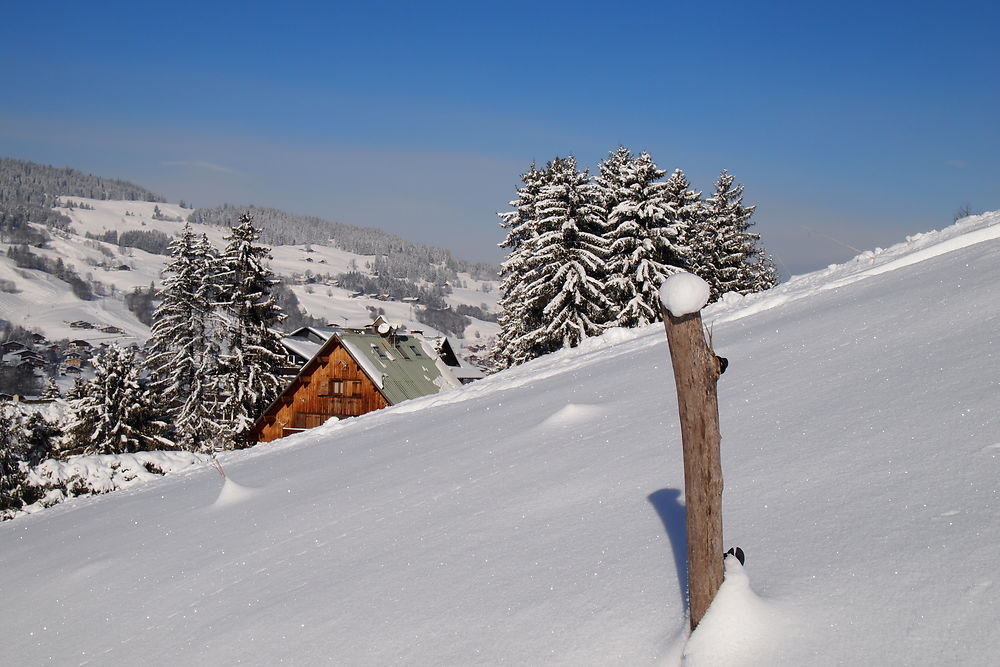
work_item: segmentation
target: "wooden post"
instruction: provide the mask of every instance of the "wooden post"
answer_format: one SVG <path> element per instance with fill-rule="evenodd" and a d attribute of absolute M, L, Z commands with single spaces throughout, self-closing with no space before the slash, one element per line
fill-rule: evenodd
<path fill-rule="evenodd" d="M 707 610 L 724 578 L 721 502 L 723 489 L 720 449 L 721 442 L 716 384 L 721 373 L 720 361 L 705 340 L 700 311 L 676 317 L 665 307 L 661 307 L 676 384 L 683 449 L 688 560 L 688 588 L 691 630 L 696 627 Z"/>

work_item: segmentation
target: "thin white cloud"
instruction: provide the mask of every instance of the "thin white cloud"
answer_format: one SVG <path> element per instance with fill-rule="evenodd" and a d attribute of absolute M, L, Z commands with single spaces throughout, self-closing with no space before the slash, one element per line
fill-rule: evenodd
<path fill-rule="evenodd" d="M 175 166 L 206 170 L 229 174 L 234 174 L 238 172 L 226 166 L 204 161 L 167 161 L 162 163 L 164 166 Z"/>
<path fill-rule="evenodd" d="M 945 160 L 945 165 L 956 168 L 966 168 L 970 165 L 965 161 L 961 160 Z"/>

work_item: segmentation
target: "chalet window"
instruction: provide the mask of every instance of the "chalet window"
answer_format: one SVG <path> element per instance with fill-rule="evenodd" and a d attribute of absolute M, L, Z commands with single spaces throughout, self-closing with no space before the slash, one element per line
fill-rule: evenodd
<path fill-rule="evenodd" d="M 414 345 L 409 346 L 413 353 L 415 357 L 421 357 L 422 355 L 418 348 Z"/>
<path fill-rule="evenodd" d="M 323 380 L 320 386 L 319 396 L 343 395 L 343 382 L 340 380 Z"/>
<path fill-rule="evenodd" d="M 410 358 L 406 351 L 404 346 L 401 345 L 396 348 L 397 350 L 404 359 L 410 359 Z"/>
<path fill-rule="evenodd" d="M 342 396 L 353 397 L 361 395 L 361 380 L 332 379 L 325 381 L 321 395 L 328 396 Z"/>
<path fill-rule="evenodd" d="M 388 357 L 383 349 L 379 346 L 373 343 L 371 346 L 373 350 L 379 358 L 384 359 L 388 359 Z"/>

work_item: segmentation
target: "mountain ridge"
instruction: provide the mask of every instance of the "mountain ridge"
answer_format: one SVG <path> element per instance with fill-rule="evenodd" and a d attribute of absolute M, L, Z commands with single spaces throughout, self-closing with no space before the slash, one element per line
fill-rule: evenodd
<path fill-rule="evenodd" d="M 27 221 L 21 229 L 37 241 L 30 245 L 0 240 L 0 319 L 28 329 L 37 329 L 51 339 L 78 338 L 92 342 L 140 342 L 147 338 L 150 330 L 126 307 L 126 296 L 161 283 L 161 272 L 169 257 L 135 247 L 125 247 L 103 239 L 154 233 L 173 238 L 181 229 L 187 210 L 170 203 L 72 198 L 58 199 L 54 212 L 70 221 L 56 228 Z M 371 276 L 387 265 L 384 257 L 356 255 L 328 243 L 271 247 L 271 266 L 307 314 L 327 322 L 354 324 L 372 320 L 378 313 L 423 329 L 418 320 L 419 300 L 395 298 L 388 294 L 360 294 L 337 285 L 337 275 L 353 272 Z M 448 271 L 434 282 L 420 278 L 410 279 L 421 291 L 416 294 L 436 295 L 435 308 L 467 306 L 495 312 L 495 281 L 477 281 L 467 274 Z M 497 331 L 495 322 L 465 318 L 450 321 L 461 330 L 449 332 L 483 344 Z M 91 286 L 93 299 L 80 299 L 64 279 L 35 266 L 63 266 Z M 196 232 L 206 234 L 215 247 L 224 247 L 227 228 L 193 223 Z M 70 327 L 77 320 L 121 328 L 124 334 L 107 337 L 96 330 Z M 34 257 L 38 260 L 26 265 L 22 257 Z M 425 265 L 424 271 L 431 272 L 434 267 Z"/>

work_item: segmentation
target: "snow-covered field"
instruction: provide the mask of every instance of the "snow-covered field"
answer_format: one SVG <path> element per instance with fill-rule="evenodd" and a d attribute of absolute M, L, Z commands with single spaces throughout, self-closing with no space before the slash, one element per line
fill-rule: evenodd
<path fill-rule="evenodd" d="M 8 244 L 0 242 L 0 280 L 16 284 L 16 292 L 0 292 L 0 318 L 42 332 L 51 340 L 82 339 L 95 344 L 114 341 L 123 344 L 144 341 L 149 335 L 149 329 L 136 320 L 121 300 L 122 294 L 162 282 L 161 271 L 169 258 L 86 238 L 87 234 L 99 236 L 108 231 L 159 231 L 171 236 L 178 234 L 184 224 L 170 219 L 184 219 L 191 211 L 173 204 L 130 201 L 99 200 L 71 197 L 63 199 L 63 203 L 72 202 L 76 207 L 58 209 L 71 218 L 72 234 L 54 236 L 46 248 L 31 248 L 32 253 L 54 261 L 60 259 L 83 277 L 90 277 L 117 291 L 116 295 L 84 302 L 74 296 L 67 284 L 42 271 L 18 269 L 6 255 Z M 309 315 L 340 324 L 359 325 L 373 320 L 367 306 L 383 308 L 389 318 L 418 328 L 429 329 L 416 320 L 408 303 L 351 297 L 350 291 L 326 284 L 300 285 L 291 287 Z M 273 247 L 271 268 L 280 276 L 335 275 L 350 270 L 352 261 L 361 271 L 373 257 L 352 254 L 330 245 L 311 244 Z M 496 289 L 488 293 L 475 291 L 481 285 L 466 274 L 459 274 L 459 279 L 469 284 L 469 288 L 456 288 L 448 300 L 452 304 L 479 305 L 485 301 L 490 312 L 496 312 Z M 498 330 L 496 323 L 474 320 L 465 333 L 468 343 L 483 342 Z M 191 225 L 197 233 L 205 233 L 214 246 L 222 250 L 227 229 L 203 225 Z M 98 329 L 78 329 L 70 327 L 70 323 L 78 320 L 94 323 Z M 123 330 L 122 334 L 103 334 L 98 328 L 113 326 Z M 166 220 L 153 218 L 156 208 Z M 474 340 L 478 330 L 483 341 Z"/>
<path fill-rule="evenodd" d="M 15 665 L 479 665 L 679 665 L 685 648 L 689 665 L 991 665 L 1000 653 L 1000 587 L 995 554 L 1000 540 L 1000 298 L 1000 215 L 994 212 L 794 280 L 762 295 L 726 300 L 703 311 L 718 353 L 731 361 L 719 384 L 723 442 L 725 543 L 746 549 L 746 568 L 727 562 L 727 581 L 699 629 L 686 644 L 683 479 L 673 383 L 663 329 L 620 330 L 468 386 L 222 457 L 227 482 L 209 464 L 106 496 L 83 498 L 0 524 L 0 663 Z"/>

